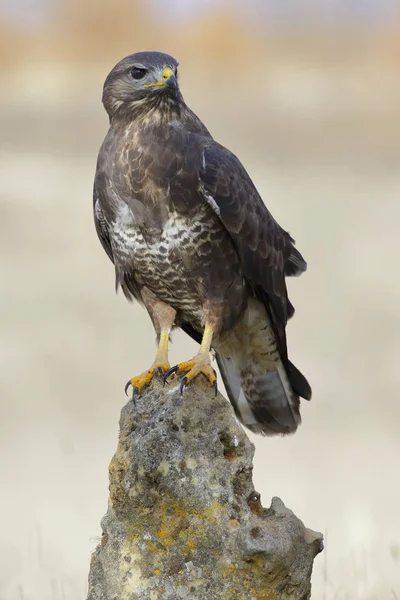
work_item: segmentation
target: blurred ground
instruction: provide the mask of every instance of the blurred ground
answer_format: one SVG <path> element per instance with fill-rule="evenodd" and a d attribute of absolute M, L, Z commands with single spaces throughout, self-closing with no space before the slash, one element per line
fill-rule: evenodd
<path fill-rule="evenodd" d="M 310 267 L 306 275 L 288 283 L 297 314 L 289 326 L 290 355 L 313 383 L 314 400 L 303 404 L 303 425 L 296 435 L 288 439 L 256 439 L 256 483 L 266 505 L 277 494 L 311 527 L 327 534 L 326 552 L 315 560 L 313 597 L 317 600 L 392 600 L 400 597 L 399 383 L 400 287 L 398 277 L 400 198 L 400 87 L 398 69 L 400 30 L 393 21 L 377 29 L 271 30 L 258 24 L 245 26 L 221 9 L 198 16 L 198 24 L 169 21 L 166 27 L 142 6 L 137 29 L 123 19 L 126 2 L 111 4 L 101 1 L 97 10 L 86 11 L 75 1 L 58 8 L 57 18 L 40 31 L 5 20 L 0 27 L 1 96 L 0 101 L 0 262 L 3 282 L 0 309 L 1 342 L 0 466 L 1 470 L 0 600 L 84 600 L 90 553 L 96 543 L 107 500 L 107 465 L 115 449 L 119 411 L 125 400 L 122 386 L 128 378 L 146 368 L 154 357 L 154 335 L 146 313 L 113 294 L 113 270 L 98 241 L 92 223 L 91 190 L 97 152 L 108 125 L 100 101 L 102 82 L 114 63 L 125 54 L 147 47 L 174 53 L 181 62 L 181 85 L 186 100 L 217 138 L 240 156 L 276 219 L 293 234 Z M 183 359 L 193 352 L 190 340 L 176 332 L 171 360 Z M 102 33 L 109 22 L 118 24 L 118 34 L 109 41 Z"/>

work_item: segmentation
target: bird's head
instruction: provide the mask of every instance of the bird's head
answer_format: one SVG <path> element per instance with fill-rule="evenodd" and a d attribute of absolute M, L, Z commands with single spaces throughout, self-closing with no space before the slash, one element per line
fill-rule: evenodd
<path fill-rule="evenodd" d="M 139 52 L 124 58 L 112 69 L 105 82 L 103 90 L 103 103 L 111 119 L 118 113 L 125 114 L 136 108 L 156 106 L 162 104 L 164 100 L 168 103 L 178 102 L 181 98 L 177 80 L 177 72 L 178 62 L 171 56 L 158 52 Z"/>

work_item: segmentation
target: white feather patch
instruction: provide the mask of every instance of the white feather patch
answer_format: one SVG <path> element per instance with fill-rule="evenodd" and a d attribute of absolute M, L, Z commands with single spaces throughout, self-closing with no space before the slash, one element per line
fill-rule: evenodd
<path fill-rule="evenodd" d="M 237 407 L 240 413 L 242 420 L 245 425 L 252 425 L 258 423 L 253 413 L 245 396 L 242 388 L 241 387 L 238 399 Z"/>
<path fill-rule="evenodd" d="M 207 195 L 206 193 L 205 198 L 206 200 L 209 205 L 215 213 L 219 216 L 220 216 L 220 208 L 217 203 L 211 195 Z"/>

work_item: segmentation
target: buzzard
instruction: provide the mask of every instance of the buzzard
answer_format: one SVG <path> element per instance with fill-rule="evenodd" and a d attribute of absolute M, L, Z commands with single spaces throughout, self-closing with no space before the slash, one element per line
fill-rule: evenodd
<path fill-rule="evenodd" d="M 157 373 L 167 380 L 173 372 L 179 377 L 181 393 L 200 373 L 216 388 L 216 375 L 210 361 L 210 350 L 214 351 L 229 398 L 240 421 L 254 432 L 268 435 L 293 433 L 300 423 L 299 398 L 311 399 L 311 389 L 305 378 L 289 360 L 285 332 L 288 319 L 293 315 L 294 309 L 288 298 L 285 277 L 301 274 L 306 268 L 306 263 L 288 233 L 280 227 L 267 209 L 245 169 L 234 154 L 215 141 L 205 126 L 185 103 L 178 85 L 177 61 L 171 56 L 157 52 L 139 52 L 123 59 L 112 70 L 105 81 L 102 100 L 110 120 L 110 127 L 99 152 L 94 185 L 94 220 L 100 241 L 115 267 L 117 289 L 121 287 L 127 298 L 138 300 L 148 311 L 158 337 L 158 352 L 151 368 L 128 382 L 137 396 Z M 169 336 L 173 327 L 179 327 L 201 344 L 196 357 L 171 368 L 168 359 Z"/>

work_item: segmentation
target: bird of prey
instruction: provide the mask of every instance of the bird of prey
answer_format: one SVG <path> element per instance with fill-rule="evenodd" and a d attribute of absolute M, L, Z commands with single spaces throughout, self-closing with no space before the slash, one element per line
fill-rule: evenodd
<path fill-rule="evenodd" d="M 234 154 L 215 141 L 205 126 L 185 103 L 178 85 L 178 63 L 173 57 L 159 52 L 140 52 L 122 59 L 112 70 L 105 81 L 102 100 L 110 121 L 110 127 L 99 152 L 94 185 L 94 219 L 100 241 L 115 267 L 117 288 L 121 287 L 127 298 L 138 300 L 148 310 L 158 338 L 158 352 L 150 369 L 130 380 L 134 395 L 139 395 L 157 373 L 166 380 L 174 373 L 179 377 L 181 392 L 199 375 L 205 376 L 216 390 L 216 374 L 211 365 L 210 350 L 214 351 L 229 398 L 240 421 L 252 431 L 266 435 L 293 433 L 300 423 L 299 398 L 311 399 L 311 389 L 305 378 L 289 360 L 286 339 L 286 324 L 295 311 L 288 298 L 285 277 L 301 274 L 307 266 L 289 234 L 279 226 L 267 209 L 244 167 Z M 197 356 L 171 368 L 168 359 L 169 336 L 174 327 L 179 327 L 201 344 Z"/>

